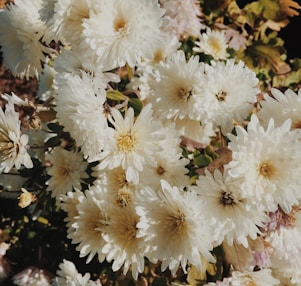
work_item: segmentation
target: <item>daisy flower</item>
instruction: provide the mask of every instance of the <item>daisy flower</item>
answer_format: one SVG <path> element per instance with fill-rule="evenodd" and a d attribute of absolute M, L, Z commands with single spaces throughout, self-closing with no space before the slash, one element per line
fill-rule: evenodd
<path fill-rule="evenodd" d="M 75 266 L 73 262 L 69 261 L 70 260 L 63 259 L 63 262 L 59 264 L 59 268 L 56 273 L 56 277 L 52 279 L 53 286 L 60 286 L 64 285 L 73 286 L 101 286 L 101 284 L 99 280 L 95 281 L 90 280 L 91 276 L 90 273 L 85 273 L 85 276 L 80 273 L 79 273 Z"/>
<path fill-rule="evenodd" d="M 210 252 L 213 248 L 211 238 L 212 231 L 207 224 L 203 216 L 202 208 L 196 194 L 192 192 L 185 192 L 178 188 L 170 186 L 166 181 L 162 180 L 160 191 L 156 192 L 150 188 L 145 187 L 137 196 L 137 202 L 136 211 L 140 217 L 140 221 L 137 225 L 138 230 L 138 236 L 143 238 L 149 246 L 146 256 L 153 262 L 162 261 L 161 270 L 163 271 L 169 268 L 174 275 L 180 265 L 186 273 L 186 267 L 188 262 L 195 266 L 201 272 L 202 268 L 201 256 L 211 262 L 215 261 Z"/>
<path fill-rule="evenodd" d="M 80 257 L 84 257 L 87 256 L 86 263 L 89 263 L 97 254 L 99 262 L 103 262 L 105 259 L 105 254 L 102 253 L 102 250 L 106 242 L 104 241 L 103 236 L 108 220 L 107 214 L 105 210 L 105 201 L 102 199 L 104 191 L 91 185 L 90 189 L 86 190 L 84 197 L 79 197 L 80 199 L 76 205 L 78 216 L 74 218 L 74 222 L 72 225 L 73 231 L 68 232 L 68 238 L 71 239 L 73 244 L 78 244 L 76 250 L 80 252 Z"/>
<path fill-rule="evenodd" d="M 178 118 L 182 120 L 187 117 L 194 120 L 199 120 L 199 112 L 198 108 L 201 99 L 198 92 L 199 89 L 202 84 L 202 74 L 198 56 L 194 57 L 192 55 L 187 62 L 183 51 L 179 50 L 164 62 L 160 62 L 155 71 L 156 78 L 153 87 L 153 95 L 148 99 L 153 104 L 156 116 L 163 119 L 170 119 L 174 120 Z"/>
<path fill-rule="evenodd" d="M 268 126 L 266 130 L 261 126 L 256 115 L 252 115 L 246 130 L 238 125 L 235 129 L 237 136 L 230 134 L 228 136 L 231 141 L 228 146 L 232 153 L 232 161 L 225 166 L 229 171 L 229 175 L 237 180 L 242 180 L 242 190 L 243 196 L 251 198 L 255 204 L 263 204 L 266 211 L 275 211 L 279 205 L 286 213 L 290 212 L 293 205 L 298 203 L 300 196 L 300 187 L 299 176 L 301 168 L 300 132 L 297 130 L 290 131 L 291 123 L 289 119 L 284 122 L 280 127 L 274 127 L 274 120 L 270 119 Z"/>
<path fill-rule="evenodd" d="M 133 204 L 126 207 L 123 207 L 112 205 L 108 209 L 108 214 L 110 218 L 103 237 L 106 243 L 102 249 L 102 253 L 106 254 L 106 260 L 109 262 L 113 261 L 111 270 L 116 271 L 123 267 L 123 274 L 126 275 L 129 269 L 131 269 L 132 275 L 136 281 L 138 277 L 138 274 L 143 272 L 144 268 L 144 242 L 143 238 L 137 236 L 137 232 L 138 230 L 136 226 L 139 221 L 139 216 L 137 215 Z"/>
<path fill-rule="evenodd" d="M 4 61 L 4 65 L 11 71 L 13 75 L 21 78 L 38 77 L 42 69 L 42 64 L 45 60 L 45 54 L 50 53 L 51 49 L 43 45 L 40 41 L 45 31 L 44 23 L 40 19 L 39 10 L 41 7 L 41 0 L 17 0 L 12 4 L 8 5 L 0 11 L 0 35 L 1 49 L 3 53 Z"/>
<path fill-rule="evenodd" d="M 163 17 L 168 20 L 168 24 L 164 28 L 169 34 L 174 35 L 179 39 L 183 40 L 188 38 L 189 36 L 196 37 L 199 35 L 200 30 L 206 27 L 202 22 L 201 18 L 202 14 L 201 7 L 199 1 L 193 0 L 160 0 L 161 7 L 165 9 L 166 11 Z"/>
<path fill-rule="evenodd" d="M 223 175 L 217 168 L 212 175 L 209 171 L 205 170 L 205 176 L 200 176 L 196 182 L 196 186 L 191 186 L 190 189 L 194 191 L 199 195 L 202 202 L 202 212 L 214 229 L 213 238 L 217 245 L 219 245 L 223 242 L 224 238 L 230 246 L 235 242 L 242 244 L 246 247 L 248 247 L 248 237 L 255 240 L 260 232 L 259 227 L 264 225 L 263 223 L 269 221 L 269 217 L 258 207 L 253 205 L 249 198 L 246 198 L 241 195 L 240 184 L 232 180 L 228 177 L 226 171 Z"/>
<path fill-rule="evenodd" d="M 15 111 L 13 102 L 9 102 L 5 107 L 5 112 L 1 107 L 0 112 L 0 173 L 4 172 L 8 172 L 14 167 L 19 170 L 23 164 L 27 168 L 32 168 L 33 164 L 31 159 L 27 151 L 28 136 L 25 134 L 21 134 L 19 117 L 19 113 Z"/>
<path fill-rule="evenodd" d="M 52 166 L 47 167 L 47 174 L 52 177 L 46 182 L 47 186 L 47 191 L 51 191 L 51 196 L 58 198 L 59 195 L 65 194 L 75 189 L 81 189 L 81 184 L 85 178 L 89 177 L 86 171 L 88 164 L 86 161 L 83 161 L 83 156 L 81 152 L 76 152 L 68 151 L 60 147 L 55 147 L 48 156 L 48 159 Z"/>
<path fill-rule="evenodd" d="M 202 124 L 213 123 L 213 128 L 221 126 L 221 131 L 225 134 L 231 131 L 234 126 L 234 121 L 241 122 L 253 111 L 253 105 L 257 100 L 257 95 L 260 91 L 258 87 L 258 80 L 254 71 L 250 70 L 241 60 L 237 63 L 232 59 L 230 59 L 225 62 L 212 62 L 211 65 L 205 64 L 203 66 L 204 68 L 202 78 L 201 90 L 199 91 L 201 104 L 197 108 L 201 114 L 201 118 Z"/>
<path fill-rule="evenodd" d="M 120 111 L 113 108 L 111 109 L 112 115 L 110 121 L 114 128 L 107 138 L 107 144 L 103 151 L 99 156 L 101 163 L 97 166 L 101 169 L 112 169 L 120 166 L 126 171 L 126 180 L 137 184 L 139 181 L 139 173 L 143 170 L 145 165 L 155 165 L 156 163 L 152 155 L 160 149 L 157 143 L 159 139 L 162 140 L 162 133 L 159 132 L 161 126 L 157 121 L 153 120 L 152 113 L 152 105 L 149 104 L 144 107 L 135 121 L 133 108 L 127 109 L 123 117 Z"/>
<path fill-rule="evenodd" d="M 293 129 L 297 128 L 301 128 L 301 118 L 300 114 L 301 110 L 301 90 L 300 88 L 297 95 L 292 89 L 288 89 L 283 93 L 279 90 L 275 88 L 272 88 L 271 91 L 272 96 L 267 95 L 269 94 L 264 94 L 264 100 L 260 101 L 262 108 L 256 113 L 262 125 L 266 128 L 270 119 L 273 118 L 276 126 L 280 126 L 285 120 L 290 118 L 292 122 L 291 128 Z"/>
<path fill-rule="evenodd" d="M 109 129 L 107 123 L 106 112 L 104 108 L 104 105 L 106 101 L 106 94 L 104 89 L 95 90 L 87 73 L 83 72 L 81 76 L 67 73 L 58 74 L 55 78 L 55 86 L 59 93 L 55 96 L 56 102 L 55 110 L 57 113 L 57 117 L 60 123 L 64 126 L 64 130 L 70 133 L 75 140 L 78 146 L 81 147 L 85 159 L 92 161 L 96 160 L 95 157 L 102 151 Z"/>
<path fill-rule="evenodd" d="M 99 169 L 97 165 L 93 170 L 92 175 L 97 178 L 94 182 L 94 185 L 96 185 L 107 190 L 107 201 L 117 205 L 125 207 L 133 203 L 133 198 L 138 186 L 133 184 L 132 182 L 128 182 L 126 178 L 126 172 L 122 167 L 118 167 L 110 170 Z"/>
<path fill-rule="evenodd" d="M 198 46 L 194 47 L 193 46 L 193 51 L 197 52 L 198 53 L 204 53 L 213 57 L 214 60 L 224 60 L 226 59 L 230 56 L 227 52 L 228 45 L 225 38 L 224 31 L 218 30 L 210 30 L 212 29 L 208 28 L 205 30 L 207 31 L 199 35 L 199 40 L 194 43 Z"/>
<path fill-rule="evenodd" d="M 83 36 L 91 49 L 96 52 L 104 66 L 105 70 L 109 70 L 123 66 L 127 63 L 130 67 L 134 67 L 142 58 L 148 59 L 152 59 L 155 51 L 165 40 L 165 34 L 161 29 L 163 22 L 162 16 L 165 10 L 161 8 L 156 0 L 142 0 L 137 2 L 136 0 L 127 0 L 126 3 L 122 0 L 114 0 L 112 1 L 103 1 L 99 3 L 101 11 L 92 15 L 84 21 L 82 25 L 83 29 Z M 82 48 L 86 49 L 84 44 Z"/>

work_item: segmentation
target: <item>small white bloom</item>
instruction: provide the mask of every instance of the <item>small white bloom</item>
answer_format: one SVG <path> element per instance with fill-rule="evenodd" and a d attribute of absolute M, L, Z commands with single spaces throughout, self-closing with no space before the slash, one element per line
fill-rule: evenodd
<path fill-rule="evenodd" d="M 297 95 L 292 89 L 288 89 L 283 93 L 279 90 L 275 88 L 271 88 L 272 97 L 267 94 L 264 94 L 264 100 L 260 101 L 262 108 L 256 113 L 262 125 L 266 128 L 268 125 L 269 120 L 273 117 L 275 122 L 275 126 L 280 126 L 287 119 L 291 119 L 292 123 L 291 128 L 295 129 L 296 128 L 301 128 L 301 90 L 300 88 Z"/>
<path fill-rule="evenodd" d="M 250 198 L 244 198 L 241 193 L 240 184 L 235 182 L 228 177 L 226 173 L 222 174 L 217 168 L 213 175 L 206 170 L 205 172 L 205 176 L 199 176 L 196 186 L 189 187 L 198 194 L 203 203 L 202 208 L 203 213 L 214 230 L 213 238 L 218 246 L 225 239 L 230 246 L 235 242 L 242 244 L 246 247 L 248 246 L 248 237 L 255 239 L 262 232 L 258 229 L 265 222 L 269 221 L 269 217 L 265 214 L 263 210 L 258 207 L 253 205 Z"/>
<path fill-rule="evenodd" d="M 63 195 L 75 189 L 81 189 L 81 184 L 85 178 L 88 178 L 86 171 L 88 164 L 86 161 L 83 161 L 83 154 L 80 152 L 76 152 L 68 151 L 60 147 L 55 147 L 48 156 L 48 160 L 53 165 L 47 168 L 47 174 L 52 177 L 46 182 L 47 186 L 48 184 L 47 191 L 51 191 L 51 196 L 59 198 L 59 195 Z"/>
<path fill-rule="evenodd" d="M 85 20 L 83 24 L 83 36 L 91 49 L 96 52 L 104 66 L 105 70 L 109 70 L 123 66 L 127 63 L 133 68 L 143 58 L 152 59 L 155 51 L 165 40 L 165 35 L 161 29 L 163 22 L 162 18 L 164 11 L 155 0 L 128 0 L 125 5 L 124 0 L 115 0 L 111 1 L 102 1 L 99 3 L 100 7 L 100 12 L 95 13 Z M 85 48 L 84 44 L 82 48 Z"/>
<path fill-rule="evenodd" d="M 74 222 L 71 226 L 73 230 L 69 232 L 67 237 L 71 239 L 73 244 L 78 244 L 76 250 L 80 252 L 80 257 L 88 256 L 86 262 L 89 263 L 97 254 L 99 262 L 103 262 L 105 259 L 105 254 L 102 253 L 102 250 L 105 244 L 103 237 L 103 233 L 105 230 L 108 220 L 107 214 L 105 210 L 105 203 L 106 203 L 103 199 L 103 194 L 104 190 L 91 186 L 90 189 L 85 191 L 85 196 L 79 197 L 79 201 L 76 205 L 78 216 L 74 218 Z"/>
<path fill-rule="evenodd" d="M 27 150 L 28 136 L 24 134 L 21 134 L 20 128 L 19 113 L 14 110 L 14 104 L 11 102 L 5 105 L 5 112 L 0 108 L 0 173 L 5 172 L 9 172 L 11 168 L 15 167 L 16 169 L 20 169 L 22 164 L 27 168 L 32 168 L 33 164 Z"/>
<path fill-rule="evenodd" d="M 78 146 L 81 147 L 84 157 L 90 161 L 94 161 L 96 156 L 102 151 L 105 142 L 107 138 L 107 132 L 109 132 L 104 104 L 106 100 L 106 94 L 104 89 L 95 90 L 87 73 L 82 72 L 82 76 L 66 73 L 58 74 L 55 79 L 55 83 L 58 93 L 55 98 L 57 102 L 55 108 L 59 122 L 64 126 L 64 130 L 68 131 L 75 140 Z"/>
<path fill-rule="evenodd" d="M 148 100 L 152 102 L 155 111 L 155 115 L 162 119 L 170 119 L 174 120 L 178 118 L 183 119 L 187 117 L 194 120 L 199 120 L 200 114 L 198 107 L 200 104 L 200 98 L 198 91 L 202 83 L 202 72 L 198 56 L 194 57 L 192 55 L 187 62 L 183 51 L 179 50 L 164 62 L 160 62 L 160 64 L 156 66 L 154 73 L 156 76 L 155 82 L 152 84 L 153 94 Z"/>
<path fill-rule="evenodd" d="M 162 139 L 162 133 L 159 132 L 161 125 L 152 118 L 152 105 L 150 104 L 145 106 L 135 120 L 133 108 L 127 109 L 123 117 L 120 111 L 113 108 L 111 109 L 112 117 L 110 120 L 114 128 L 110 136 L 106 138 L 108 143 L 99 157 L 101 161 L 98 166 L 101 170 L 106 168 L 111 169 L 121 166 L 126 171 L 126 179 L 134 184 L 138 184 L 139 180 L 139 173 L 143 170 L 145 165 L 155 165 L 156 163 L 153 157 L 154 152 L 160 150 L 157 141 Z"/>
<path fill-rule="evenodd" d="M 263 204 L 266 210 L 272 212 L 276 210 L 279 205 L 285 212 L 289 213 L 293 205 L 297 205 L 300 198 L 300 187 L 299 176 L 301 168 L 300 132 L 297 129 L 290 131 L 291 123 L 289 119 L 284 122 L 281 126 L 275 128 L 273 119 L 270 120 L 266 130 L 261 126 L 256 115 L 252 115 L 251 119 L 246 130 L 238 125 L 236 128 L 237 137 L 231 134 L 228 135 L 230 140 L 229 147 L 232 152 L 232 161 L 225 167 L 229 169 L 229 175 L 237 180 L 241 180 L 243 196 L 249 197 L 257 204 Z"/>
<path fill-rule="evenodd" d="M 146 187 L 137 195 L 138 199 L 136 209 L 137 213 L 141 217 L 137 227 L 139 229 L 138 236 L 143 238 L 148 245 L 148 251 L 145 255 L 153 262 L 162 261 L 161 267 L 162 271 L 169 268 L 174 275 L 180 265 L 185 272 L 188 261 L 200 271 L 202 271 L 201 255 L 210 262 L 214 262 L 214 258 L 209 251 L 213 249 L 211 237 L 212 231 L 207 224 L 202 213 L 202 207 L 195 193 L 191 192 L 186 192 L 176 187 L 170 186 L 166 181 L 162 180 L 161 183 L 162 188 L 158 192 Z"/>
<path fill-rule="evenodd" d="M 241 122 L 253 111 L 253 105 L 257 100 L 257 95 L 260 91 L 258 87 L 259 80 L 256 77 L 255 72 L 250 69 L 241 61 L 237 63 L 232 59 L 230 59 L 225 62 L 211 62 L 212 65 L 204 64 L 204 71 L 202 77 L 202 81 L 201 90 L 199 91 L 201 104 L 198 107 L 201 117 L 202 124 L 213 123 L 213 128 L 221 126 L 221 131 L 225 134 L 233 129 L 234 125 L 234 121 Z"/>
<path fill-rule="evenodd" d="M 63 262 L 59 264 L 59 269 L 57 270 L 56 277 L 52 279 L 53 286 L 101 286 L 101 284 L 99 280 L 95 281 L 90 280 L 91 276 L 90 273 L 85 273 L 84 277 L 81 273 L 79 273 L 75 266 L 73 262 L 63 259 Z"/>
<path fill-rule="evenodd" d="M 226 59 L 230 56 L 227 52 L 228 45 L 225 38 L 224 31 L 220 30 L 211 30 L 209 27 L 205 30 L 207 31 L 199 35 L 199 41 L 194 42 L 197 46 L 192 48 L 194 51 L 200 53 L 204 53 L 213 57 L 214 60 L 224 60 Z"/>
<path fill-rule="evenodd" d="M 9 69 L 10 69 L 13 75 L 28 79 L 30 77 L 34 77 L 38 78 L 42 68 L 42 64 L 45 60 L 45 54 L 50 53 L 51 49 L 43 45 L 40 41 L 44 34 L 45 30 L 45 24 L 40 20 L 39 10 L 41 7 L 41 0 L 17 0 L 12 4 L 8 5 L 0 11 L 0 39 L 4 60 L 4 65 Z"/>

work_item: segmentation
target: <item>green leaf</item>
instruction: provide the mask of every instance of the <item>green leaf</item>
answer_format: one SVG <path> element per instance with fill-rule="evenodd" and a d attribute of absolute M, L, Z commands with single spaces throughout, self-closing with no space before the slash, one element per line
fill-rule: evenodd
<path fill-rule="evenodd" d="M 106 97 L 111 100 L 120 101 L 124 101 L 126 98 L 126 96 L 117 90 L 107 90 L 106 93 Z"/>
<path fill-rule="evenodd" d="M 213 161 L 211 157 L 205 154 L 200 154 L 194 157 L 194 161 L 195 165 L 196 165 L 201 168 L 208 166 L 212 161 Z"/>
<path fill-rule="evenodd" d="M 134 109 L 135 113 L 135 115 L 139 114 L 141 111 L 143 107 L 143 105 L 141 101 L 137 98 L 131 98 L 129 99 L 129 103 L 128 105 Z"/>

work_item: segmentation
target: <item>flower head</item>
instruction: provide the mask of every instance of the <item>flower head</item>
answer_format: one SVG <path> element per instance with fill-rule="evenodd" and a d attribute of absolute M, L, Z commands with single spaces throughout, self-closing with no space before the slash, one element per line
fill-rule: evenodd
<path fill-rule="evenodd" d="M 86 169 L 88 165 L 87 161 L 83 161 L 83 156 L 81 152 L 76 152 L 68 151 L 60 147 L 55 147 L 52 151 L 48 156 L 48 158 L 52 166 L 48 167 L 47 172 L 51 177 L 47 182 L 47 190 L 51 192 L 51 197 L 58 197 L 59 195 L 63 195 L 75 189 L 81 189 L 81 184 L 83 179 L 88 178 L 88 174 L 86 173 Z"/>
<path fill-rule="evenodd" d="M 26 168 L 32 168 L 33 164 L 27 150 L 28 135 L 21 134 L 20 126 L 19 115 L 14 109 L 14 104 L 9 102 L 5 107 L 5 112 L 0 108 L 0 172 L 9 172 L 14 166 L 19 170 L 23 164 Z"/>

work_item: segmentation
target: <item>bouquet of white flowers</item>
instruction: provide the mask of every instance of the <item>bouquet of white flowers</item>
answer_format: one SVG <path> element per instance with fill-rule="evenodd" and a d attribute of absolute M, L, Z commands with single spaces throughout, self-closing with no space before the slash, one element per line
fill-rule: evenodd
<path fill-rule="evenodd" d="M 297 2 L 289 0 L 260 0 L 245 4 L 240 1 L 162 0 L 15 0 L 5 1 L 0 12 L 0 44 L 5 72 L 20 84 L 31 83 L 30 88 L 20 90 L 8 88 L 1 90 L 0 129 L 0 184 L 0 280 L 7 285 L 78 285 L 154 285 L 261 285 L 301 285 L 301 197 L 299 176 L 301 172 L 301 58 L 289 59 L 279 32 L 301 8 Z"/>

